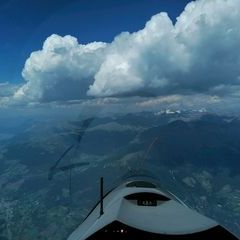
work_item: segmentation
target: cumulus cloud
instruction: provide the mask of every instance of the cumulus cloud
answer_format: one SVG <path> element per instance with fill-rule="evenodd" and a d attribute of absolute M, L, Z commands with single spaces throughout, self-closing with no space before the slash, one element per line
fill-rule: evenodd
<path fill-rule="evenodd" d="M 111 45 L 111 49 L 110 53 L 95 76 L 95 80 L 94 84 L 90 86 L 89 95 L 106 96 L 144 89 L 148 89 L 160 95 L 172 93 L 201 92 L 210 92 L 218 93 L 218 86 L 226 87 L 239 85 L 240 81 L 240 54 L 238 49 L 240 48 L 240 32 L 239 28 L 240 16 L 240 0 L 200 0 L 187 5 L 183 13 L 179 16 L 174 26 L 166 13 L 161 13 L 152 17 L 143 30 L 132 34 L 123 34 L 117 37 Z"/>
<path fill-rule="evenodd" d="M 183 12 L 177 19 L 175 25 L 166 13 L 160 13 L 154 16 L 148 21 L 143 29 L 131 34 L 126 32 L 116 37 L 112 43 L 108 44 L 100 42 L 96 42 L 85 45 L 79 44 L 76 38 L 69 36 L 62 37 L 57 35 L 52 35 L 44 42 L 42 50 L 32 53 L 26 63 L 22 74 L 26 82 L 14 95 L 14 99 L 25 99 L 43 102 L 62 100 L 72 100 L 86 98 L 86 96 L 97 97 L 122 96 L 152 94 L 156 96 L 204 94 L 209 95 L 240 97 L 240 30 L 239 26 L 240 18 L 240 0 L 199 0 L 188 4 Z"/>
<path fill-rule="evenodd" d="M 4 107 L 10 103 L 8 102 L 11 102 L 12 97 L 17 90 L 19 89 L 20 85 L 18 84 L 12 84 L 8 82 L 4 82 L 0 83 L 0 107 Z"/>
<path fill-rule="evenodd" d="M 27 83 L 21 87 L 14 95 L 14 99 L 26 99 L 32 101 L 48 102 L 58 100 L 72 100 L 82 98 L 86 96 L 86 92 L 89 86 L 94 80 L 93 76 L 98 70 L 100 65 L 103 60 L 103 51 L 107 44 L 100 42 L 95 42 L 84 45 L 79 44 L 75 37 L 69 36 L 62 37 L 53 33 L 44 43 L 42 50 L 33 52 L 25 64 L 22 74 Z"/>
<path fill-rule="evenodd" d="M 7 97 L 9 97 L 13 95 L 15 91 L 19 88 L 19 85 L 15 84 L 12 84 L 8 82 L 4 82 L 0 83 L 0 98 Z"/>
<path fill-rule="evenodd" d="M 123 94 L 127 94 L 130 92 L 136 92 L 143 90 L 153 92 L 161 93 L 161 90 L 167 91 L 175 85 L 172 78 L 179 72 L 185 72 L 188 68 L 188 59 L 189 57 L 184 45 L 177 42 L 173 33 L 174 29 L 172 22 L 165 12 L 152 17 L 152 18 L 146 25 L 144 29 L 132 34 L 124 33 L 117 37 L 108 49 L 108 53 L 105 60 L 96 74 L 94 84 L 90 86 L 88 93 L 89 95 L 98 96 L 105 96 Z"/>

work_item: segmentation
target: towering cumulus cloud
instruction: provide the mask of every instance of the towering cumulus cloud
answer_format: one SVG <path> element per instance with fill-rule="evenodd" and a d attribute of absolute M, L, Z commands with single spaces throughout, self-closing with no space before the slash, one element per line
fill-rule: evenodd
<path fill-rule="evenodd" d="M 77 39 L 71 36 L 62 37 L 54 34 L 47 38 L 43 45 L 43 49 L 32 53 L 30 57 L 26 62 L 22 74 L 27 83 L 19 89 L 15 94 L 16 99 L 27 99 L 31 101 L 41 101 L 43 102 L 59 100 L 69 100 L 83 98 L 86 96 L 86 91 L 88 90 L 89 84 L 93 83 L 95 74 L 98 70 L 103 60 L 104 50 L 107 44 L 100 42 L 94 42 L 86 45 L 82 45 L 78 43 Z"/>
<path fill-rule="evenodd" d="M 116 37 L 112 43 L 108 44 L 96 42 L 85 45 L 79 44 L 76 38 L 69 36 L 61 37 L 57 35 L 50 36 L 45 42 L 42 50 L 32 53 L 23 70 L 23 76 L 27 82 L 15 94 L 15 98 L 25 98 L 38 101 L 67 100 L 84 98 L 88 96 L 96 97 L 115 96 L 138 95 L 145 93 L 159 96 L 173 94 L 183 95 L 196 94 L 204 94 L 224 96 L 240 96 L 240 0 L 201 0 L 189 3 L 183 12 L 178 18 L 174 25 L 166 13 L 160 13 L 152 17 L 142 30 L 134 33 L 123 33 Z"/>

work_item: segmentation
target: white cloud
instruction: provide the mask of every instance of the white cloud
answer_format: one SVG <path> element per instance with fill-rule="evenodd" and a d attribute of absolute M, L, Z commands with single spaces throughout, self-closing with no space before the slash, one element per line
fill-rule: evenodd
<path fill-rule="evenodd" d="M 165 13 L 161 13 L 153 17 L 146 25 L 144 29 L 133 34 L 124 34 L 119 36 L 111 45 L 111 52 L 108 56 L 95 76 L 95 81 L 88 93 L 94 96 L 107 96 L 120 93 L 121 94 L 144 89 L 149 89 L 159 95 L 172 93 L 177 94 L 181 94 L 187 92 L 210 92 L 220 85 L 238 85 L 240 73 L 240 33 L 239 29 L 240 15 L 240 0 L 200 0 L 189 4 L 177 20 L 175 26 Z"/>
<path fill-rule="evenodd" d="M 18 84 L 12 84 L 8 82 L 3 82 L 1 83 L 0 84 L 0 108 L 7 106 L 11 101 L 12 103 L 11 99 L 14 93 L 19 89 L 20 85 Z"/>
<path fill-rule="evenodd" d="M 174 25 L 166 13 L 160 13 L 152 17 L 143 29 L 134 33 L 123 33 L 116 37 L 112 43 L 108 44 L 96 42 L 85 45 L 79 44 L 76 38 L 69 36 L 62 37 L 57 35 L 52 35 L 44 42 L 42 50 L 32 53 L 25 65 L 23 73 L 26 83 L 15 93 L 14 98 L 18 100 L 37 101 L 42 102 L 72 100 L 86 98 L 86 95 L 96 97 L 122 96 L 129 95 L 144 95 L 167 96 L 197 94 L 208 95 L 225 96 L 223 95 L 238 97 L 240 92 L 239 88 L 240 82 L 240 32 L 239 28 L 240 18 L 240 0 L 199 0 L 189 4 L 179 17 Z"/>
<path fill-rule="evenodd" d="M 4 82 L 0 83 L 0 98 L 3 97 L 8 97 L 13 95 L 15 91 L 19 88 L 19 85 L 15 84 L 12 84 L 8 82 Z"/>
<path fill-rule="evenodd" d="M 142 108 L 147 108 L 158 107 L 158 108 L 164 105 L 170 105 L 178 103 L 181 101 L 182 101 L 182 96 L 178 95 L 171 95 L 167 96 L 164 96 L 160 97 L 152 98 L 139 102 L 136 103 L 136 105 Z"/>
<path fill-rule="evenodd" d="M 85 97 L 89 84 L 94 81 L 93 76 L 97 71 L 102 61 L 104 48 L 107 44 L 99 42 L 94 42 L 86 45 L 82 45 L 78 43 L 77 39 L 71 36 L 67 36 L 63 37 L 53 34 L 44 42 L 42 50 L 33 52 L 25 64 L 22 74 L 25 80 L 27 81 L 25 85 L 20 88 L 15 94 L 14 98 L 21 100 L 27 99 L 31 101 L 40 101 L 45 102 L 57 100 L 73 100 Z"/>
<path fill-rule="evenodd" d="M 151 20 L 147 23 L 144 29 L 132 34 L 124 33 L 116 38 L 109 48 L 107 56 L 100 69 L 95 76 L 95 80 L 94 85 L 90 86 L 89 95 L 98 96 L 105 96 L 137 92 L 143 90 L 148 91 L 149 89 L 154 92 L 154 89 L 162 90 L 169 89 L 172 84 L 170 77 L 180 71 L 185 72 L 188 67 L 188 54 L 185 50 L 183 45 L 175 40 L 175 31 L 172 22 L 165 12 L 160 14 L 153 16 Z"/>

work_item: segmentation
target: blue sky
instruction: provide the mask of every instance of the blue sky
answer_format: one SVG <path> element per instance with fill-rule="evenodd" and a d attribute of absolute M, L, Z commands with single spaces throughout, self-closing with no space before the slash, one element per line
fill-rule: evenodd
<path fill-rule="evenodd" d="M 0 82 L 5 82 L 18 83 L 22 81 L 21 72 L 25 62 L 31 52 L 41 48 L 44 40 L 54 32 L 62 36 L 69 34 L 77 37 L 80 43 L 86 43 L 94 41 L 98 41 L 111 42 L 117 34 L 123 31 L 133 32 L 143 28 L 147 20 L 159 12 L 166 11 L 173 21 L 183 10 L 185 6 L 189 1 L 185 0 L 121 0 L 117 1 L 109 0 L 51 0 L 2 0 L 0 4 L 0 27 L 1 31 L 0 40 Z"/>

